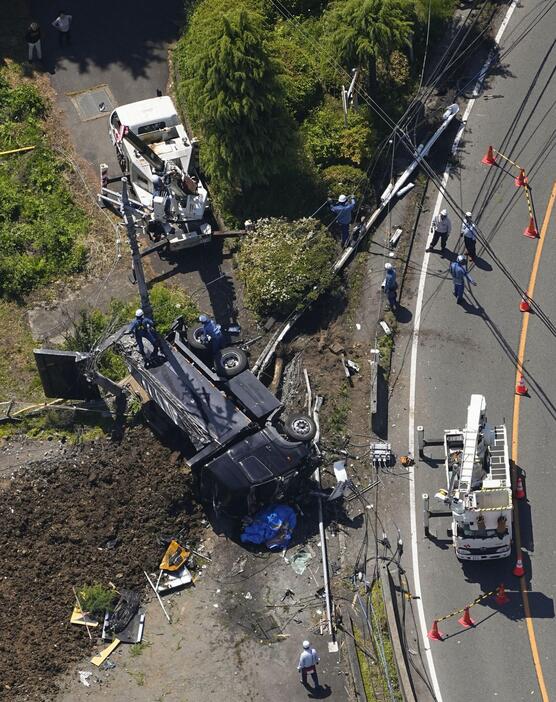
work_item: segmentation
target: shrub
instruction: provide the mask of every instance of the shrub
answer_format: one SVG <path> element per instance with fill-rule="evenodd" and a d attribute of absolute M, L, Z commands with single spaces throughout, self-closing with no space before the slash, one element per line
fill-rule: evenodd
<path fill-rule="evenodd" d="M 326 288 L 332 280 L 332 264 L 336 251 L 336 244 L 327 230 L 315 219 L 304 219 L 291 222 L 281 219 L 259 220 L 255 232 L 243 239 L 237 259 L 239 276 L 245 287 L 245 302 L 260 319 L 268 315 L 283 317 L 296 309 L 300 309 L 308 302 L 317 298 L 319 291 Z"/>
<path fill-rule="evenodd" d="M 322 171 L 322 177 L 328 188 L 328 192 L 329 196 L 336 198 L 341 194 L 354 194 L 359 202 L 368 194 L 369 186 L 369 181 L 365 172 L 361 169 L 353 166 L 345 165 L 335 165 L 327 168 Z"/>
<path fill-rule="evenodd" d="M 370 156 L 372 145 L 372 135 L 367 114 L 365 109 L 351 110 L 348 115 L 348 126 L 345 127 L 343 109 L 339 101 L 329 97 L 322 106 L 313 112 L 303 125 L 302 132 L 307 153 L 317 167 L 323 168 L 341 162 L 357 166 L 361 165 Z"/>
<path fill-rule="evenodd" d="M 281 79 L 284 87 L 285 101 L 289 111 L 297 121 L 302 121 L 307 115 L 322 99 L 323 92 L 321 82 L 316 68 L 307 51 L 300 47 L 298 39 L 294 36 L 287 36 L 282 30 L 284 25 L 279 25 L 274 34 L 273 47 L 283 67 L 283 74 Z"/>
<path fill-rule="evenodd" d="M 46 104 L 35 86 L 29 83 L 24 83 L 12 88 L 11 88 L 6 81 L 0 83 L 0 121 L 5 122 L 9 121 L 20 122 L 31 117 L 36 118 L 43 118 L 46 112 Z"/>
<path fill-rule="evenodd" d="M 85 585 L 80 588 L 78 594 L 80 604 L 84 612 L 87 612 L 97 617 L 102 617 L 106 611 L 112 612 L 117 595 L 115 590 L 106 588 L 99 584 Z"/>

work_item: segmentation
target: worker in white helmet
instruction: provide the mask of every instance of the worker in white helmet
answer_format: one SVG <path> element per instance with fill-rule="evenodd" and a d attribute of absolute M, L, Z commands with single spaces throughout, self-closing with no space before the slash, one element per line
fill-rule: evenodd
<path fill-rule="evenodd" d="M 461 236 L 463 236 L 465 248 L 470 258 L 474 262 L 476 258 L 476 244 L 478 232 L 476 225 L 473 221 L 472 212 L 469 211 L 465 213 L 465 217 L 461 226 Z"/>
<path fill-rule="evenodd" d="M 442 209 L 438 215 L 434 217 L 431 226 L 431 232 L 433 236 L 431 242 L 426 250 L 429 252 L 433 250 L 440 239 L 441 243 L 441 252 L 444 253 L 449 235 L 451 231 L 452 225 L 446 209 Z"/>
<path fill-rule="evenodd" d="M 458 255 L 457 260 L 451 263 L 450 268 L 450 272 L 452 276 L 454 288 L 453 293 L 456 298 L 457 304 L 462 304 L 463 300 L 465 281 L 467 278 L 468 283 L 476 286 L 477 284 L 467 271 L 466 264 L 466 257 L 463 255 Z"/>
<path fill-rule="evenodd" d="M 390 262 L 386 262 L 384 265 L 385 273 L 385 277 L 381 286 L 387 297 L 390 308 L 393 311 L 397 306 L 397 292 L 398 288 L 396 271 Z"/>
<path fill-rule="evenodd" d="M 156 356 L 160 349 L 160 341 L 156 332 L 153 320 L 145 316 L 143 310 L 139 308 L 136 310 L 135 317 L 129 328 L 128 332 L 134 335 L 138 348 L 142 356 L 145 357 L 145 351 L 143 341 L 146 338 L 151 344 L 153 348 L 151 356 Z"/>
<path fill-rule="evenodd" d="M 300 655 L 299 662 L 297 669 L 301 674 L 301 681 L 304 686 L 308 686 L 307 679 L 307 674 L 310 673 L 316 689 L 320 687 L 316 667 L 320 661 L 320 658 L 315 648 L 313 648 L 308 640 L 304 640 L 302 646 L 303 646 L 303 650 Z"/>
<path fill-rule="evenodd" d="M 341 230 L 341 240 L 342 248 L 346 246 L 349 240 L 349 229 L 352 217 L 352 212 L 356 203 L 354 195 L 351 195 L 349 199 L 345 194 L 341 194 L 338 199 L 337 203 L 333 204 L 329 200 L 331 211 L 336 214 L 336 220 Z"/>

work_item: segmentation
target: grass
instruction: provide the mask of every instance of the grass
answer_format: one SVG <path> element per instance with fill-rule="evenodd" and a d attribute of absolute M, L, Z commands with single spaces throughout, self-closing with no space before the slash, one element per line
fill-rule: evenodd
<path fill-rule="evenodd" d="M 348 380 L 344 380 L 338 392 L 332 396 L 330 400 L 323 406 L 322 416 L 323 420 L 323 429 L 325 434 L 332 435 L 337 437 L 343 434 L 346 428 L 349 416 L 350 404 Z"/>
<path fill-rule="evenodd" d="M 152 645 L 152 643 L 147 641 L 142 641 L 132 645 L 130 648 L 130 657 L 137 657 L 141 655 L 146 649 Z"/>
<path fill-rule="evenodd" d="M 145 673 L 141 671 L 132 671 L 126 670 L 126 671 L 135 681 L 138 686 L 144 686 L 145 682 Z"/>
<path fill-rule="evenodd" d="M 385 607 L 380 582 L 377 578 L 373 583 L 370 595 L 373 612 L 372 623 L 372 643 L 359 627 L 354 626 L 354 634 L 359 665 L 366 696 L 368 702 L 379 702 L 386 699 L 391 699 L 402 702 L 402 696 L 400 691 L 396 664 L 390 639 Z M 390 692 L 384 671 L 384 666 L 381 662 L 382 650 L 379 644 L 381 640 L 384 651 L 384 657 L 389 675 L 392 696 Z M 364 651 L 372 649 L 378 663 L 374 662 Z"/>
<path fill-rule="evenodd" d="M 10 422 L 0 425 L 0 439 L 7 438 L 16 435 L 24 434 L 29 438 L 40 440 L 62 440 L 71 445 L 100 438 L 110 433 L 113 428 L 113 421 L 111 417 L 105 417 L 93 412 L 80 416 L 77 422 L 71 410 L 61 410 L 54 407 L 45 410 L 40 414 L 32 416 L 25 416 L 19 421 Z"/>
<path fill-rule="evenodd" d="M 92 585 L 85 585 L 79 588 L 79 601 L 83 610 L 99 617 L 102 617 L 106 611 L 113 611 L 114 607 L 114 602 L 117 596 L 116 591 L 110 588 L 107 588 L 97 583 Z"/>
<path fill-rule="evenodd" d="M 25 308 L 17 303 L 0 299 L 0 327 L 6 330 L 2 342 L 3 349 L 0 355 L 0 400 L 16 400 L 30 402 L 39 402 L 44 401 L 44 396 L 35 365 L 33 354 L 34 343 L 28 322 Z"/>

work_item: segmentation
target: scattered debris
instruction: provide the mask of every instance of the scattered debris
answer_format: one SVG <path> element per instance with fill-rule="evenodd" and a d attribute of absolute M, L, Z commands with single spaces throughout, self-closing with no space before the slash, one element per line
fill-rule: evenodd
<path fill-rule="evenodd" d="M 408 455 L 404 455 L 400 456 L 400 462 L 403 467 L 409 467 L 413 465 L 414 465 L 414 461 L 412 457 Z"/>
<path fill-rule="evenodd" d="M 97 655 L 92 658 L 90 662 L 94 665 L 98 667 L 105 661 L 108 657 L 117 647 L 120 643 L 119 639 L 115 638 L 110 644 Z"/>
<path fill-rule="evenodd" d="M 284 602 L 285 599 L 289 597 L 293 598 L 294 596 L 295 598 L 295 593 L 289 588 L 287 588 L 284 594 L 281 599 L 281 602 Z"/>
<path fill-rule="evenodd" d="M 381 320 L 380 323 L 381 328 L 383 329 L 384 333 L 390 336 L 392 335 L 392 331 L 388 324 L 383 320 Z"/>
<path fill-rule="evenodd" d="M 81 625 L 89 627 L 97 627 L 99 622 L 94 619 L 87 613 L 83 613 L 81 609 L 78 605 L 74 605 L 70 619 L 71 624 Z"/>
<path fill-rule="evenodd" d="M 310 552 L 304 549 L 301 549 L 291 557 L 290 562 L 292 568 L 298 575 L 302 575 L 305 571 L 309 563 L 313 556 Z"/>
<path fill-rule="evenodd" d="M 238 557 L 234 562 L 231 569 L 231 575 L 234 577 L 244 572 L 245 566 L 247 559 L 246 557 Z"/>
<path fill-rule="evenodd" d="M 252 600 L 253 598 L 252 594 L 250 592 L 246 592 L 244 596 L 245 599 L 248 600 Z"/>
<path fill-rule="evenodd" d="M 240 538 L 243 543 L 248 542 L 256 544 L 265 543 L 270 550 L 276 550 L 285 549 L 291 540 L 293 531 L 296 527 L 297 519 L 295 511 L 290 507 L 286 505 L 273 505 L 260 512 L 254 517 L 248 520 L 241 534 Z"/>
<path fill-rule="evenodd" d="M 171 620 L 170 616 L 166 610 L 156 587 L 149 576 L 146 571 L 143 571 L 148 582 L 155 594 L 164 613 L 167 620 L 171 625 Z"/>
<path fill-rule="evenodd" d="M 90 684 L 89 679 L 92 675 L 93 673 L 89 671 L 78 671 L 80 682 L 85 686 L 90 688 Z"/>

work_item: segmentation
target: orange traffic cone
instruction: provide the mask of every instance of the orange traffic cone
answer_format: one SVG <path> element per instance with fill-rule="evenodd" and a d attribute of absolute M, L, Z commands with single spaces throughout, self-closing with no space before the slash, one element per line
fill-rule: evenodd
<path fill-rule="evenodd" d="M 538 238 L 539 234 L 535 224 L 534 218 L 531 216 L 529 220 L 529 224 L 528 225 L 523 232 L 524 236 L 531 238 Z"/>
<path fill-rule="evenodd" d="M 526 498 L 526 494 L 521 476 L 517 476 L 515 495 L 516 499 L 521 500 L 525 499 Z"/>
<path fill-rule="evenodd" d="M 492 146 L 489 146 L 486 155 L 482 158 L 481 162 L 486 165 L 495 165 L 496 163 L 494 155 L 494 151 Z"/>
<path fill-rule="evenodd" d="M 519 379 L 516 385 L 516 391 L 515 389 L 516 394 L 521 395 L 523 396 L 528 394 L 528 389 L 525 382 L 524 378 L 522 374 L 520 374 Z"/>
<path fill-rule="evenodd" d="M 525 169 L 520 169 L 519 175 L 514 179 L 515 186 L 518 187 L 523 187 L 529 184 L 528 183 L 525 173 Z"/>
<path fill-rule="evenodd" d="M 530 312 L 531 310 L 531 305 L 530 305 L 527 291 L 525 291 L 520 302 L 519 306 L 519 310 L 522 312 Z"/>
<path fill-rule="evenodd" d="M 442 641 L 443 640 L 443 636 L 442 632 L 440 632 L 438 628 L 438 624 L 437 620 L 434 620 L 433 623 L 431 630 L 429 631 L 427 635 L 429 639 Z"/>
<path fill-rule="evenodd" d="M 525 570 L 524 568 L 522 559 L 519 556 L 517 559 L 516 565 L 513 570 L 513 575 L 517 577 L 521 577 L 525 574 Z"/>
<path fill-rule="evenodd" d="M 471 619 L 469 612 L 469 608 L 467 606 L 464 610 L 464 614 L 463 615 L 458 621 L 463 627 L 467 628 L 471 627 L 475 625 L 475 621 Z"/>
<path fill-rule="evenodd" d="M 495 599 L 496 603 L 500 605 L 504 605 L 508 603 L 510 599 L 506 593 L 505 590 L 503 582 L 499 587 Z"/>

